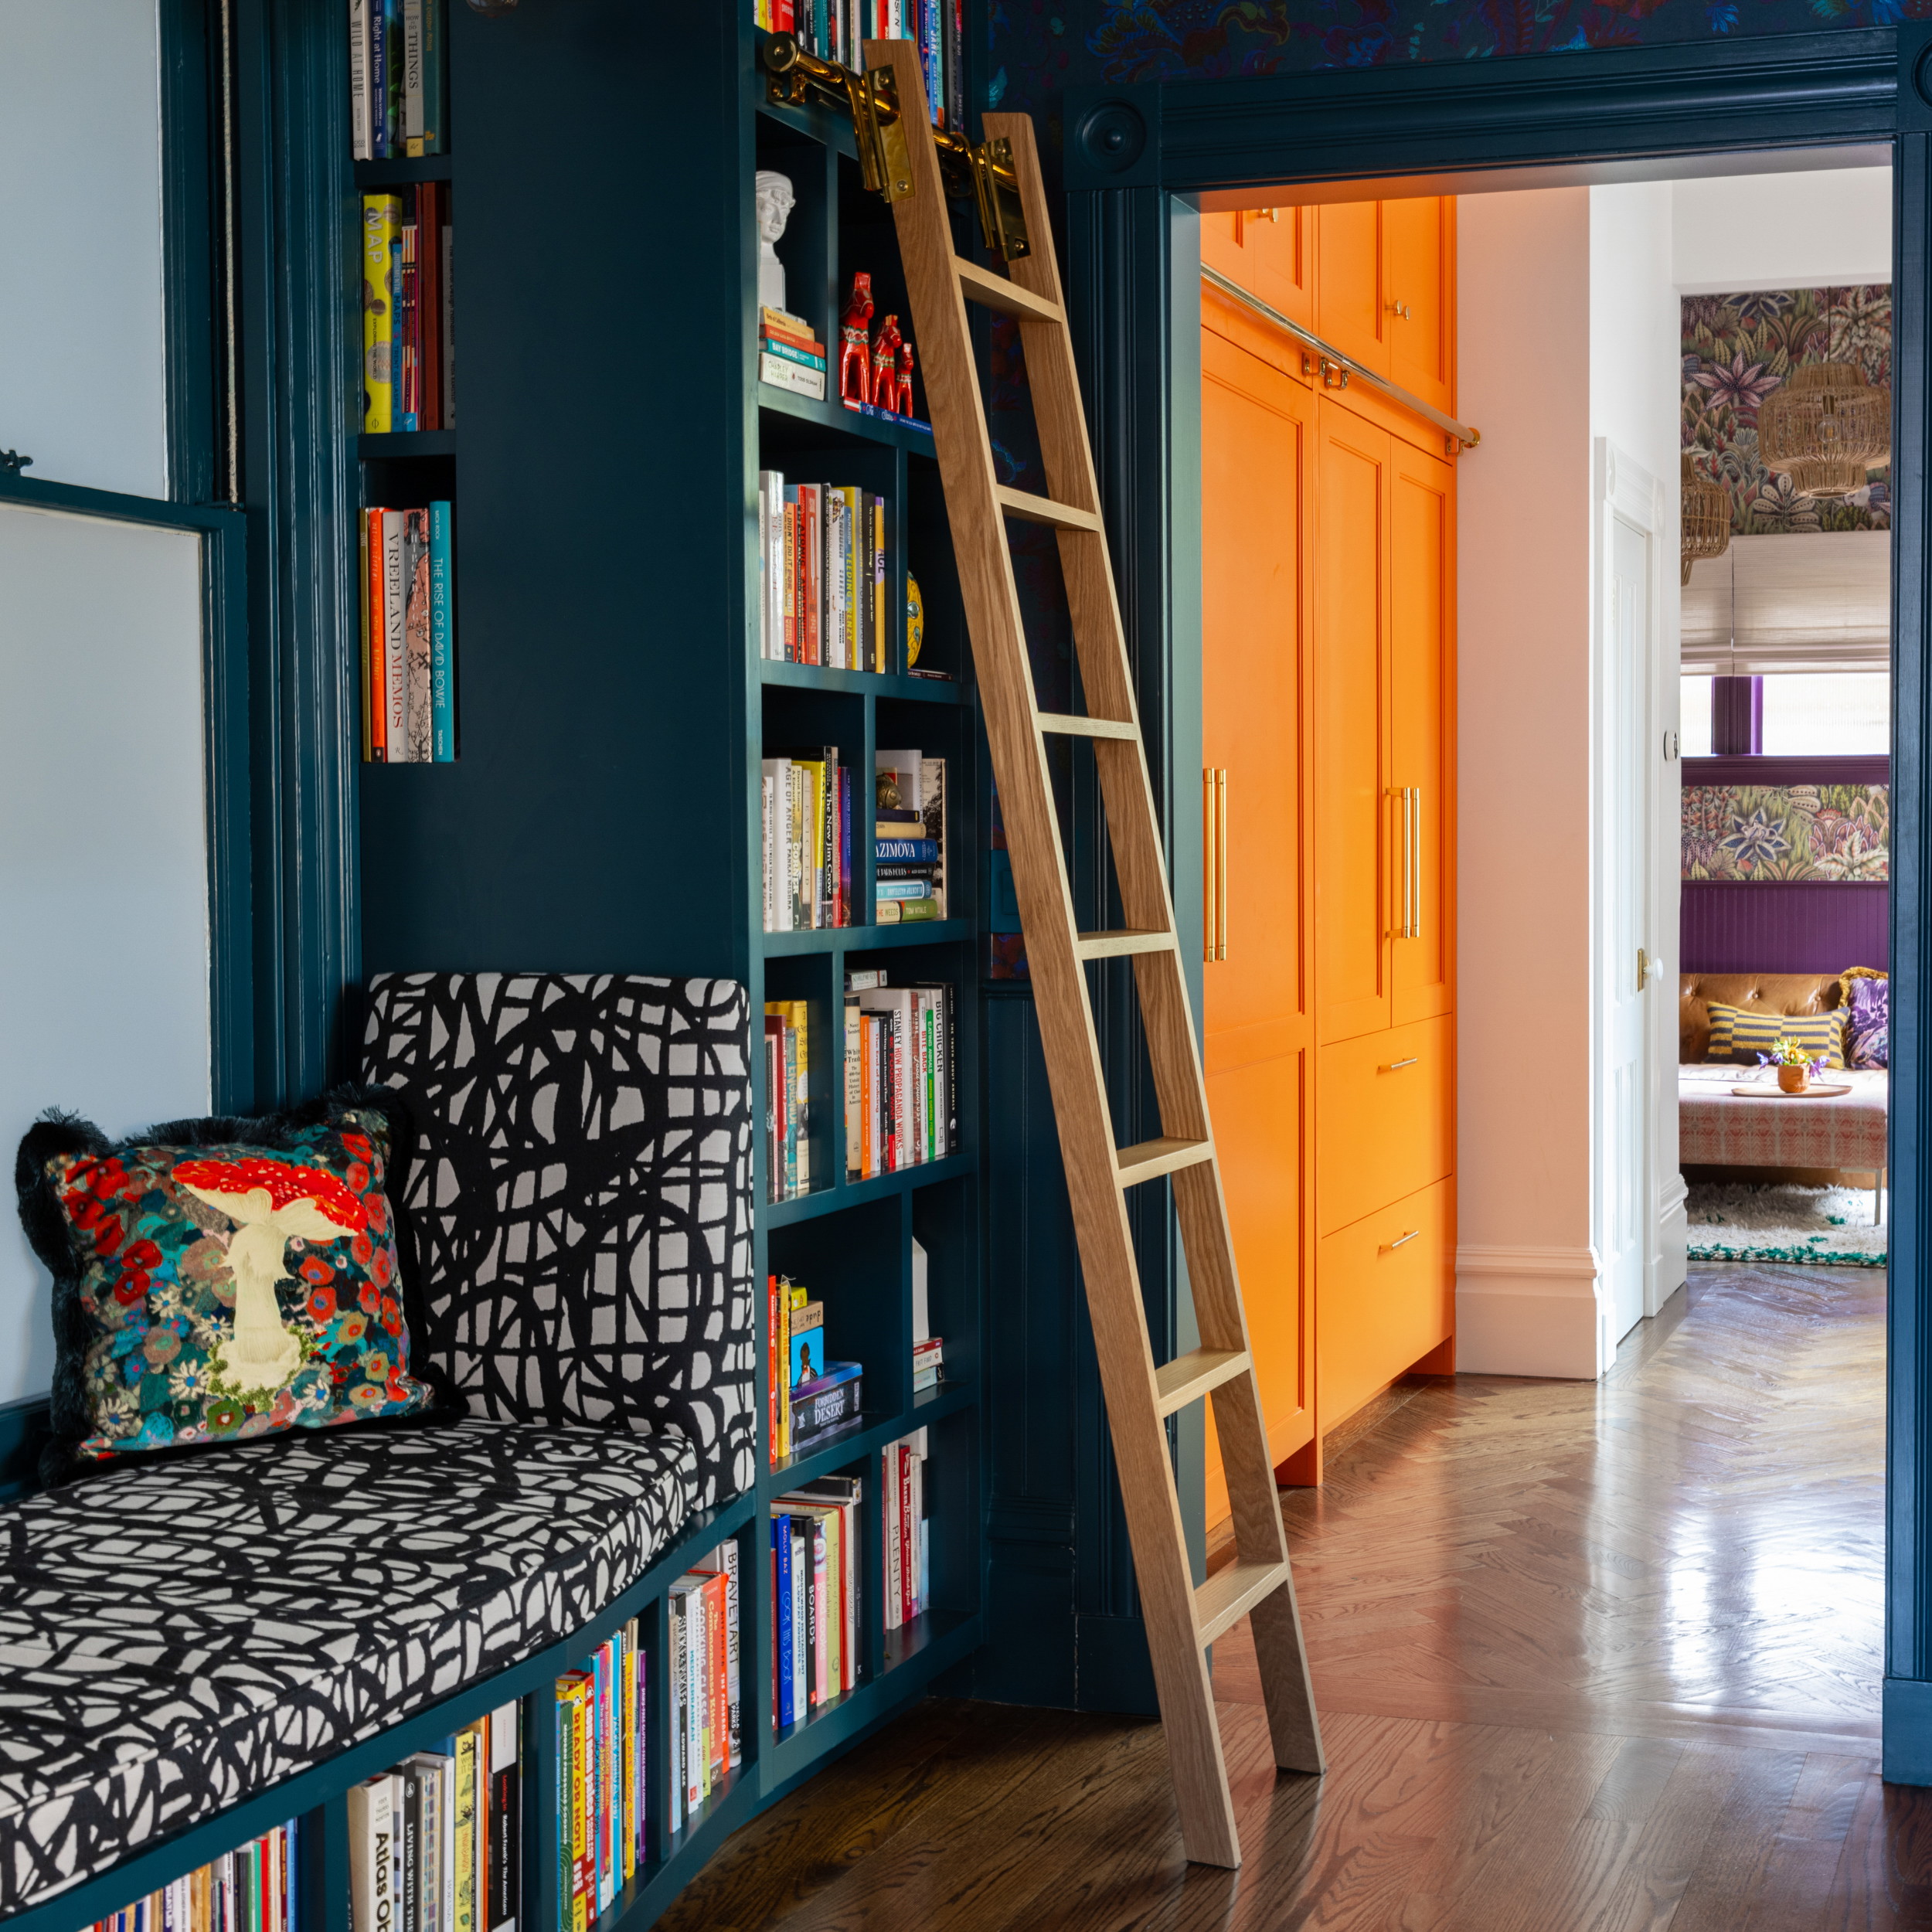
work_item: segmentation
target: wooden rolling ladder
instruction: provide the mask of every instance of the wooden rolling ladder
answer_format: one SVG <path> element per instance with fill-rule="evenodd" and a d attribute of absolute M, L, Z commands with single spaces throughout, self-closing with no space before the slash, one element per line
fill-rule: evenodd
<path fill-rule="evenodd" d="M 936 144 L 915 132 L 892 143 L 890 193 L 1025 938 L 1142 1607 L 1188 1858 L 1233 1867 L 1240 1847 L 1207 1663 L 1207 1648 L 1245 1615 L 1250 1620 L 1276 1761 L 1280 1767 L 1318 1774 L 1325 1768 L 1279 1503 L 1270 1464 L 1148 770 L 1031 121 L 1022 115 L 986 115 L 983 130 L 993 147 L 1007 142 L 1029 243 L 1009 252 L 1009 275 L 961 258 L 955 251 Z M 1044 715 L 1037 709 L 1003 519 L 1032 522 L 1056 532 L 1088 715 Z M 1083 737 L 1092 742 L 1102 788 L 1124 926 L 1121 930 L 1077 931 L 1044 749 L 1047 734 Z M 1022 493 L 997 481 L 967 318 L 971 301 L 1018 320 L 1050 496 Z M 1161 1138 L 1116 1147 L 1083 967 L 1095 959 L 1131 955 L 1162 1127 Z M 1145 1321 L 1124 1195 L 1134 1185 L 1167 1176 L 1172 1182 L 1202 1345 L 1164 1365 L 1155 1365 Z M 1233 1512 L 1236 1561 L 1196 1589 L 1192 1583 L 1164 1420 L 1203 1397 L 1211 1400 Z M 893 70 L 893 87 L 902 130 L 930 127 L 916 47 L 910 42 L 869 42 L 869 77 Z"/>

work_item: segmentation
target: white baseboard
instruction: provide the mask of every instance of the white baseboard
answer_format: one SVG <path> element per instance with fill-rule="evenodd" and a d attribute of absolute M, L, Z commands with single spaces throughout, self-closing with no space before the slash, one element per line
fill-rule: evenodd
<path fill-rule="evenodd" d="M 1600 1264 L 1594 1248 L 1463 1245 L 1457 1249 L 1457 1366 L 1458 1372 L 1594 1379 L 1607 1366 L 1597 1287 Z"/>
<path fill-rule="evenodd" d="M 1685 1284 L 1688 1275 L 1687 1185 L 1680 1172 L 1670 1176 L 1662 1190 L 1656 1242 L 1657 1256 L 1652 1306 L 1646 1311 L 1655 1315 Z"/>

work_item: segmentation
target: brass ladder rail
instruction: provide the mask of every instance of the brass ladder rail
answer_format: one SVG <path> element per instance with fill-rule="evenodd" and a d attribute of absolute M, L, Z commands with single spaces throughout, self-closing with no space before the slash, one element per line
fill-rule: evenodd
<path fill-rule="evenodd" d="M 1143 1614 L 1169 1752 L 1186 1856 L 1228 1867 L 1241 1855 L 1209 1669 L 1206 1648 L 1242 1617 L 1250 1620 L 1276 1762 L 1280 1767 L 1318 1774 L 1325 1767 L 1290 1563 L 1249 1341 L 1164 860 L 1031 120 L 1019 114 L 984 116 L 985 133 L 1009 143 L 1029 247 L 1003 274 L 964 260 L 955 252 L 940 172 L 933 141 L 906 142 L 910 192 L 890 197 L 914 325 L 1023 929 Z M 1005 521 L 1022 517 L 1055 529 L 1089 716 L 1044 716 L 1038 710 Z M 1100 777 L 1124 925 L 1117 933 L 1078 931 L 1044 752 L 1048 733 L 1087 738 Z M 1002 488 L 996 474 L 967 318 L 969 301 L 1015 316 L 1024 349 L 1049 496 L 1038 498 Z M 1114 1138 L 1083 962 L 1117 952 L 1132 957 L 1162 1124 L 1161 1137 L 1117 1148 Z M 1124 1192 L 1129 1185 L 1165 1177 L 1175 1192 L 1202 1345 L 1165 1365 L 1154 1360 L 1141 1296 Z M 1193 1583 L 1163 1418 L 1201 1399 L 1211 1400 L 1230 1495 L 1236 1561 L 1197 1589 Z M 869 40 L 864 50 L 869 73 L 888 66 L 906 125 L 929 125 L 918 56 L 912 43 Z"/>

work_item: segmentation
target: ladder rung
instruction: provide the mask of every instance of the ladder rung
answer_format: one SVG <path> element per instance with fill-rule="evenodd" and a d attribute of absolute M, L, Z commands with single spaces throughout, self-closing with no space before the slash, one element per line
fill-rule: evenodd
<path fill-rule="evenodd" d="M 954 269 L 966 299 L 1020 318 L 1063 324 L 1063 311 L 1059 305 L 1036 295 L 1010 280 L 964 259 L 954 257 Z"/>
<path fill-rule="evenodd" d="M 1247 1351 L 1196 1349 L 1172 1359 L 1156 1370 L 1158 1413 L 1163 1417 L 1207 1395 L 1213 1389 L 1249 1370 L 1251 1359 Z"/>
<path fill-rule="evenodd" d="M 1165 1137 L 1116 1149 L 1117 1182 L 1124 1188 L 1213 1158 L 1213 1145 L 1210 1139 L 1187 1139 Z"/>
<path fill-rule="evenodd" d="M 1172 951 L 1175 942 L 1170 931 L 1136 929 L 1116 929 L 1077 934 L 1075 951 L 1083 961 L 1131 954 Z"/>
<path fill-rule="evenodd" d="M 1211 1577 L 1195 1592 L 1194 1600 L 1199 1640 L 1204 1647 L 1213 1642 L 1289 1578 L 1289 1565 L 1285 1562 L 1257 1564 L 1236 1563 Z"/>
<path fill-rule="evenodd" d="M 1056 529 L 1100 533 L 1104 527 L 1099 515 L 1006 486 L 996 486 L 995 495 L 1003 511 L 1015 519 Z"/>
<path fill-rule="evenodd" d="M 1046 733 L 1111 740 L 1136 740 L 1140 736 L 1138 727 L 1131 723 L 1066 714 L 1039 713 L 1037 721 L 1040 730 Z"/>

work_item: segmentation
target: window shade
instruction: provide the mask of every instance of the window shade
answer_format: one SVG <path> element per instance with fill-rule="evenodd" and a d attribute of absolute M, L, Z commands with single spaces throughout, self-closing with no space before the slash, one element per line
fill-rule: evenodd
<path fill-rule="evenodd" d="M 1696 562 L 1682 594 L 1682 661 L 1684 674 L 1751 675 L 1783 672 L 1886 670 L 1890 655 L 1889 532 L 1864 530 L 1735 536 L 1723 556 Z"/>

